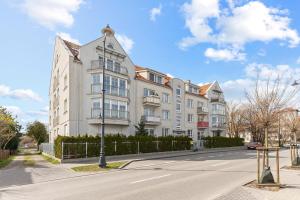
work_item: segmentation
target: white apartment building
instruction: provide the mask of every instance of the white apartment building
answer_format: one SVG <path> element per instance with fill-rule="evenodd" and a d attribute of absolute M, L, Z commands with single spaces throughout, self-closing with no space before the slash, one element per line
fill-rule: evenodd
<path fill-rule="evenodd" d="M 102 30 L 103 36 L 84 45 L 76 45 L 57 36 L 55 43 L 49 92 L 49 122 L 50 142 L 53 142 L 57 135 L 74 136 L 87 134 L 92 135 L 99 135 L 102 123 L 102 88 L 104 80 L 105 98 L 104 106 L 105 112 L 105 132 L 111 134 L 135 134 L 135 126 L 143 119 L 149 134 L 157 136 L 176 135 L 188 135 L 196 141 L 202 136 L 213 135 L 225 135 L 225 103 L 222 91 L 217 82 L 201 86 L 176 78 L 172 78 L 163 73 L 147 68 L 134 65 L 134 64 L 116 39 L 113 30 L 108 26 Z M 102 71 L 105 62 L 105 77 L 102 81 Z M 104 38 L 105 40 L 105 61 L 104 56 Z"/>

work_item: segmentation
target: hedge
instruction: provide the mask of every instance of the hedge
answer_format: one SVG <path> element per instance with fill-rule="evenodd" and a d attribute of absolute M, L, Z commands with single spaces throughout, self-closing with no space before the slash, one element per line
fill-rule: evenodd
<path fill-rule="evenodd" d="M 112 155 L 120 155 L 142 153 L 158 152 L 182 150 L 190 150 L 192 145 L 190 137 L 184 136 L 168 136 L 164 137 L 144 136 L 127 136 L 117 134 L 119 135 L 105 135 L 105 153 L 107 156 Z M 55 139 L 54 146 L 54 151 L 57 158 L 62 158 L 62 142 L 64 142 L 64 159 L 73 158 L 81 158 L 86 157 L 86 143 L 88 143 L 87 148 L 87 157 L 94 157 L 99 156 L 100 148 L 100 142 L 101 140 L 99 136 L 86 136 L 68 137 L 70 136 L 59 136 Z"/>
<path fill-rule="evenodd" d="M 219 137 L 212 137 L 208 136 L 208 137 L 203 138 L 204 143 L 204 147 L 207 148 L 227 147 L 242 146 L 244 145 L 244 139 L 242 138 L 236 137 L 232 138 L 217 136 Z"/>

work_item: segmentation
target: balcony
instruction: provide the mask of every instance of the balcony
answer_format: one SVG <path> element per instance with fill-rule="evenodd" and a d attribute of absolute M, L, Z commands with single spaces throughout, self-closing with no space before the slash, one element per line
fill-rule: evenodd
<path fill-rule="evenodd" d="M 210 102 L 217 102 L 225 104 L 225 102 L 224 98 L 218 97 L 211 97 Z"/>
<path fill-rule="evenodd" d="M 105 124 L 124 125 L 128 125 L 129 123 L 128 118 L 129 120 L 129 113 L 128 111 L 116 110 L 109 109 L 105 109 Z M 102 123 L 102 108 L 92 108 L 91 111 L 91 116 L 88 120 L 90 124 L 98 124 Z"/>
<path fill-rule="evenodd" d="M 212 123 L 212 128 L 223 129 L 227 128 L 226 127 L 224 123 L 214 123 L 213 125 Z"/>
<path fill-rule="evenodd" d="M 161 122 L 161 118 L 158 116 L 153 116 L 143 115 L 141 119 L 143 120 L 145 124 L 150 125 L 159 125 Z"/>
<path fill-rule="evenodd" d="M 197 114 L 202 114 L 204 115 L 208 114 L 208 111 L 206 107 L 197 107 Z"/>
<path fill-rule="evenodd" d="M 114 96 L 125 97 L 129 97 L 129 90 L 125 88 L 116 87 L 111 85 L 105 85 L 105 94 L 106 94 Z M 97 95 L 98 94 L 102 94 L 102 84 L 91 84 L 91 94 Z"/>
<path fill-rule="evenodd" d="M 208 128 L 209 126 L 209 122 L 205 121 L 198 121 L 197 124 L 197 128 Z"/>
<path fill-rule="evenodd" d="M 127 76 L 128 75 L 128 71 L 127 68 L 123 67 L 124 66 L 116 65 L 114 64 L 113 66 L 109 67 L 108 66 L 106 62 L 106 67 L 104 68 L 108 71 L 123 75 Z M 93 60 L 92 62 L 91 60 L 91 65 L 89 69 L 88 67 L 88 71 L 91 71 L 103 69 L 103 61 L 101 60 Z"/>
<path fill-rule="evenodd" d="M 155 95 L 149 95 L 151 96 L 147 96 L 143 98 L 143 104 L 145 105 L 154 106 L 158 106 L 158 108 L 161 104 L 160 101 L 160 97 Z"/>

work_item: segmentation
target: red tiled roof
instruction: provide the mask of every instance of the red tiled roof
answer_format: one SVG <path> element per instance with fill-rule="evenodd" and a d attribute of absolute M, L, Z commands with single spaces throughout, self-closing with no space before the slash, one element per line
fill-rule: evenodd
<path fill-rule="evenodd" d="M 200 86 L 200 95 L 202 96 L 206 95 L 207 91 L 212 84 L 213 83 L 210 83 Z"/>
<path fill-rule="evenodd" d="M 81 60 L 78 58 L 79 53 L 80 45 L 75 44 L 66 40 L 63 40 L 66 45 L 74 57 L 74 60 L 79 61 Z"/>

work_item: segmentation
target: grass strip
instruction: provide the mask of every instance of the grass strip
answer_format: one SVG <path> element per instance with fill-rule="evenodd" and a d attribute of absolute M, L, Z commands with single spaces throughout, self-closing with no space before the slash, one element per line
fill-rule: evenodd
<path fill-rule="evenodd" d="M 0 169 L 5 167 L 10 164 L 11 161 L 14 160 L 15 156 L 10 156 L 9 158 L 2 160 L 0 160 Z"/>
<path fill-rule="evenodd" d="M 97 165 L 99 164 L 87 165 L 81 166 L 70 168 L 76 172 L 90 172 L 107 171 L 112 169 L 116 169 L 118 168 L 124 164 L 126 163 L 124 162 L 110 162 L 112 163 L 108 163 L 106 168 L 101 168 Z"/>
<path fill-rule="evenodd" d="M 46 155 L 42 154 L 42 157 L 47 161 L 51 163 L 57 165 L 55 164 L 59 164 L 61 163 L 57 160 L 50 157 Z"/>
<path fill-rule="evenodd" d="M 36 162 L 33 160 L 31 156 L 25 156 L 24 159 L 24 163 L 23 161 L 24 165 L 29 166 L 34 166 Z"/>

